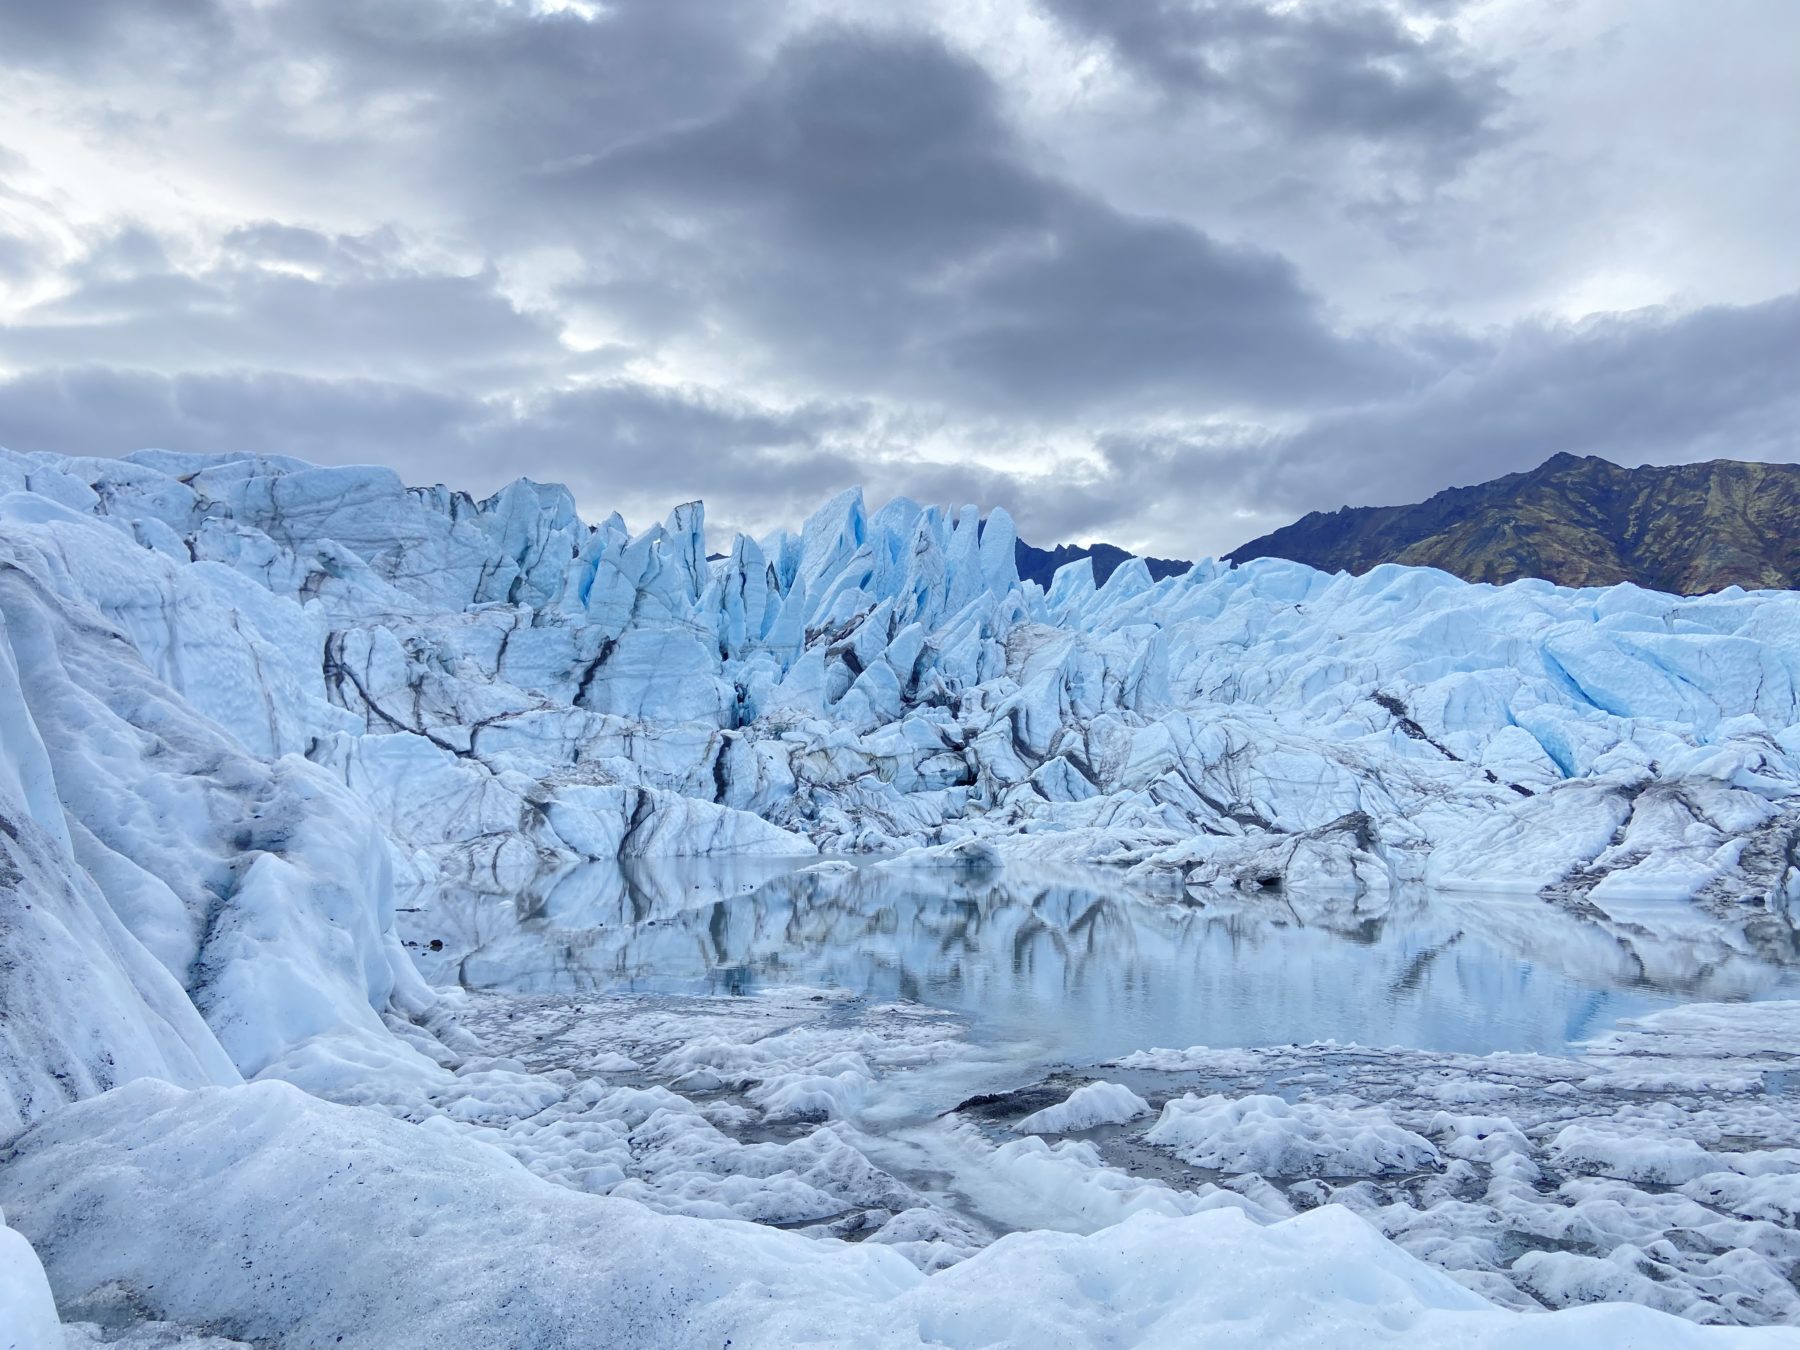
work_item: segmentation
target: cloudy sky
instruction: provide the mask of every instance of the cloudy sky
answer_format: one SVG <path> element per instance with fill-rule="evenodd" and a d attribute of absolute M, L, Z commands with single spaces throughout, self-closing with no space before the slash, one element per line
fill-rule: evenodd
<path fill-rule="evenodd" d="M 147 445 L 391 464 L 409 479 L 488 491 L 519 474 L 570 483 L 588 514 L 618 508 L 636 525 L 701 495 L 716 531 L 791 524 L 838 488 L 1010 509 L 1033 542 L 1102 539 L 1177 557 L 1223 551 L 1308 509 L 1413 499 L 1574 451 L 1629 462 L 1800 456 L 1800 3 L 1772 0 L 931 0 L 897 6 L 832 0 L 514 0 L 11 0 L 0 4 L 0 443 L 18 450 L 117 455 Z"/>

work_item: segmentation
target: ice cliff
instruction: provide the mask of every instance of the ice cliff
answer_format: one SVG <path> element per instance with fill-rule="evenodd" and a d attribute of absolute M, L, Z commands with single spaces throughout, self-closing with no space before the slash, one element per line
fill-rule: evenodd
<path fill-rule="evenodd" d="M 520 481 L 484 501 L 373 470 L 153 452 L 114 461 L 0 453 L 0 997 L 0 1141 L 19 1135 L 0 1171 L 37 1178 L 24 1228 L 55 1276 L 79 1266 L 155 1287 L 159 1266 L 135 1246 L 91 1250 L 75 1223 L 152 1226 L 223 1250 L 238 1240 L 195 1200 L 221 1174 L 279 1207 L 305 1189 L 366 1240 L 410 1143 L 387 1115 L 364 1122 L 285 1085 L 391 1102 L 439 1097 L 468 1041 L 394 935 L 396 897 L 450 887 L 507 895 L 598 857 L 927 849 L 960 867 L 1021 855 L 1121 865 L 1152 882 L 1385 888 L 1394 880 L 1554 894 L 1600 907 L 1652 893 L 1778 906 L 1800 893 L 1794 843 L 1800 788 L 1800 595 L 1731 593 L 1686 600 L 1642 591 L 1470 586 L 1437 572 L 1386 567 L 1354 579 L 1283 562 L 1211 565 L 1156 583 L 1133 561 L 1097 589 L 1085 561 L 1061 569 L 1048 591 L 1017 579 L 1010 521 L 894 501 L 871 515 L 855 491 L 828 501 L 796 533 L 736 542 L 710 562 L 699 503 L 636 535 L 617 518 L 586 526 L 566 490 Z M 895 1345 L 939 1337 L 980 1272 L 920 1293 L 905 1263 L 812 1254 L 814 1273 L 784 1273 L 805 1239 L 765 1233 L 720 1240 L 715 1280 L 824 1288 L 844 1327 L 873 1325 L 882 1299 L 910 1307 Z M 1331 1219 L 1277 1239 L 1248 1235 L 1205 1215 L 1219 1258 L 1306 1263 L 1347 1251 L 1446 1339 L 1480 1342 L 1494 1313 Z M 490 1149 L 420 1129 L 443 1144 L 430 1185 L 524 1208 L 555 1190 Z M 531 1221 L 558 1243 L 606 1222 L 684 1251 L 693 1234 L 598 1197 L 568 1197 Z M 988 1261 L 1056 1292 L 1067 1261 L 1128 1263 L 1163 1240 L 1143 1229 L 1080 1253 L 1040 1241 Z M 233 1322 L 244 1335 L 309 1346 L 343 1334 L 330 1316 Z M 387 1179 L 363 1196 L 324 1186 L 332 1158 L 369 1150 Z M 221 1288 L 163 1281 L 159 1308 L 216 1323 Z M 481 1223 L 434 1200 L 409 1234 L 480 1238 Z M 319 1254 L 292 1234 L 245 1247 L 318 1279 Z M 104 1167 L 79 1183 L 55 1161 L 87 1140 Z M 0 1299 L 42 1307 L 32 1274 L 7 1270 Z M 361 1344 L 407 1344 L 404 1320 L 365 1324 Z M 524 1343 L 524 1310 L 488 1329 L 491 1344 Z M 182 1145 L 211 1133 L 234 1140 L 213 1160 Z M 619 1300 L 654 1273 L 622 1264 Z M 282 1163 L 304 1157 L 324 1192 Z M 1192 1314 L 1169 1285 L 1166 1316 Z"/>

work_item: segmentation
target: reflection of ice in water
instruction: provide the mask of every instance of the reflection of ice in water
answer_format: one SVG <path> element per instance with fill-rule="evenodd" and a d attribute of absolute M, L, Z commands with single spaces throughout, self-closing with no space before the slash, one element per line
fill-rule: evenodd
<path fill-rule="evenodd" d="M 1537 899 L 1415 893 L 1377 902 L 1210 894 L 1181 901 L 1145 898 L 1105 874 L 1012 872 L 980 879 L 870 867 L 842 875 L 793 872 L 794 863 L 759 862 L 590 865 L 510 903 L 486 897 L 434 897 L 409 919 L 413 940 L 442 939 L 443 953 L 418 952 L 429 977 L 485 989 L 534 992 L 607 990 L 742 993 L 781 984 L 833 985 L 877 999 L 905 999 L 968 1014 L 977 1025 L 1029 1039 L 1051 1057 L 1083 1062 L 1153 1046 L 1286 1044 L 1324 1039 L 1447 1050 L 1559 1049 L 1627 1017 L 1692 999 L 1725 1000 L 1800 995 L 1792 928 L 1768 915 L 1749 927 L 1717 921 L 1684 903 L 1634 907 L 1628 919 L 1582 918 Z"/>

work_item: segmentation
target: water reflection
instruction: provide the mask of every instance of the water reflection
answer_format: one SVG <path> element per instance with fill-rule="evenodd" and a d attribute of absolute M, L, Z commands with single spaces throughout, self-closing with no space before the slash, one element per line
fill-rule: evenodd
<path fill-rule="evenodd" d="M 1260 1045 L 1324 1039 L 1451 1050 L 1558 1050 L 1625 1017 L 1688 1001 L 1800 996 L 1795 930 L 1786 920 L 1760 914 L 1745 922 L 1718 921 L 1683 903 L 1637 906 L 1628 917 L 1579 917 L 1534 899 L 1410 893 L 1373 902 L 1315 901 L 1296 895 L 1215 896 L 1177 901 L 1141 896 L 1106 874 L 1015 872 L 981 879 L 869 867 L 847 874 L 796 872 L 794 862 L 716 863 L 688 861 L 584 866 L 510 902 L 475 896 L 434 896 L 410 917 L 409 938 L 444 942 L 442 953 L 418 952 L 429 978 L 473 988 L 531 992 L 613 990 L 746 993 L 768 985 L 831 985 L 879 999 L 904 998 L 969 1014 L 977 1026 L 1043 1043 L 1057 1057 L 1079 1063 L 1153 1045 Z"/>

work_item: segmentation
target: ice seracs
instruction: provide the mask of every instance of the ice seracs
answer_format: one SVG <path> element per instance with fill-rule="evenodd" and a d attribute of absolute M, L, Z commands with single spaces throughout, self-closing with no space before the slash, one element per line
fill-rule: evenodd
<path fill-rule="evenodd" d="M 162 680 L 259 755 L 304 754 L 371 800 L 400 851 L 401 882 L 490 877 L 496 889 L 615 849 L 808 851 L 942 847 L 976 836 L 997 850 L 1135 865 L 1168 884 L 1254 884 L 1287 876 L 1355 891 L 1422 876 L 1435 885 L 1596 894 L 1785 894 L 1797 883 L 1783 845 L 1797 827 L 1800 600 L 1783 592 L 1676 599 L 1626 587 L 1574 593 L 1531 581 L 1497 589 L 1391 565 L 1352 579 L 1266 559 L 1237 569 L 1206 563 L 1160 583 L 1129 562 L 1096 591 L 1084 562 L 1062 569 L 1048 593 L 1016 580 L 1009 520 L 894 501 L 871 515 L 854 489 L 821 506 L 799 533 L 736 542 L 707 562 L 703 509 L 693 502 L 637 535 L 616 518 L 584 526 L 565 490 L 520 481 L 481 503 L 444 489 L 406 489 L 387 470 L 319 469 L 284 460 L 144 453 L 124 461 L 7 457 L 7 535 L 73 600 L 95 606 Z"/>

